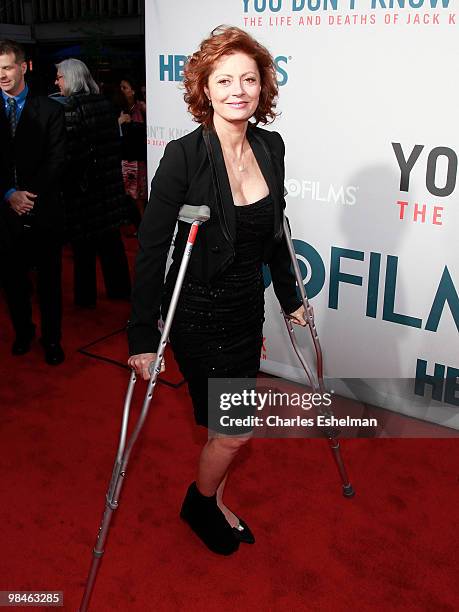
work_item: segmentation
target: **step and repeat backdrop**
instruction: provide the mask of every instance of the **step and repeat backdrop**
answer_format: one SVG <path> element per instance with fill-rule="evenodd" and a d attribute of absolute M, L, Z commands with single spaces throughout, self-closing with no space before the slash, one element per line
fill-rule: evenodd
<path fill-rule="evenodd" d="M 182 84 L 184 62 L 216 25 L 227 24 L 244 28 L 269 49 L 276 61 L 281 116 L 268 128 L 281 132 L 286 145 L 286 205 L 306 290 L 313 304 L 325 361 L 325 374 L 338 392 L 459 429 L 459 197 L 458 174 L 459 130 L 458 110 L 459 90 L 459 0 L 236 0 L 216 1 L 150 0 L 146 3 L 147 94 L 149 175 L 151 180 L 167 143 L 198 127 L 186 112 Z M 266 317 L 261 370 L 295 380 L 305 379 L 294 354 L 266 272 Z M 300 344 L 308 351 L 306 331 L 299 330 Z"/>

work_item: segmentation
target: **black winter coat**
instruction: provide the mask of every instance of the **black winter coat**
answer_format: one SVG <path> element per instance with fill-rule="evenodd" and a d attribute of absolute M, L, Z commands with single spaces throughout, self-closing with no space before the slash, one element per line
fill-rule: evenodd
<path fill-rule="evenodd" d="M 102 95 L 94 94 L 76 94 L 66 99 L 64 103 L 67 138 L 67 169 L 64 193 L 66 238 L 70 240 L 82 238 L 93 238 L 130 221 L 129 204 L 125 194 L 121 168 L 121 138 L 115 110 L 111 103 Z"/>
<path fill-rule="evenodd" d="M 217 134 L 212 129 L 208 132 L 215 165 L 221 199 L 217 195 L 202 126 L 189 134 L 168 144 L 152 183 L 150 198 L 139 231 L 140 248 L 136 262 L 136 278 L 132 296 L 132 312 L 128 327 L 129 350 L 131 355 L 157 351 L 160 335 L 157 328 L 163 289 L 166 261 L 180 207 L 184 204 L 209 206 L 211 213 L 210 219 L 202 225 L 199 230 L 189 265 L 189 272 L 203 282 L 209 283 L 224 271 L 234 258 L 234 243 L 236 232 L 236 220 L 232 195 L 221 147 Z M 300 306 L 287 247 L 282 228 L 282 217 L 285 206 L 284 193 L 284 142 L 279 134 L 248 125 L 247 137 L 270 191 L 274 204 L 274 223 L 272 237 L 265 245 L 264 262 L 269 264 L 275 293 L 284 310 L 290 314 Z M 174 244 L 173 261 L 182 258 L 190 226 L 184 222 L 179 222 Z"/>

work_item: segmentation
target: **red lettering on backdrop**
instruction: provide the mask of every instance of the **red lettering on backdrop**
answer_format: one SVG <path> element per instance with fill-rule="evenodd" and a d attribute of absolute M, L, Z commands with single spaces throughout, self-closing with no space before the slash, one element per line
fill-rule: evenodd
<path fill-rule="evenodd" d="M 418 217 L 421 216 L 421 222 L 425 224 L 426 207 L 425 203 L 420 210 L 419 205 L 420 204 L 416 203 L 415 202 L 413 216 L 413 221 L 417 221 Z"/>
<path fill-rule="evenodd" d="M 433 219 L 433 224 L 440 225 L 442 225 L 441 217 L 443 209 L 443 207 L 439 206 L 434 206 Z"/>
<path fill-rule="evenodd" d="M 403 220 L 404 218 L 405 207 L 409 204 L 408 203 L 407 201 L 397 201 L 397 205 L 398 203 L 400 206 L 400 212 L 399 216 L 400 220 Z"/>

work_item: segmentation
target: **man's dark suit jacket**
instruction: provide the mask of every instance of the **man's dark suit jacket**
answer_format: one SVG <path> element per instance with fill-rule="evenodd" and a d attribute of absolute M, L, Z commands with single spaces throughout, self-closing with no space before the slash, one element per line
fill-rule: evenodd
<path fill-rule="evenodd" d="M 34 96 L 29 90 L 16 130 L 14 140 L 11 136 L 8 120 L 4 110 L 3 96 L 0 96 L 0 250 L 7 250 L 21 232 L 23 227 L 23 218 L 16 214 L 4 200 L 5 193 L 14 186 L 14 165 L 16 165 L 18 189 L 29 191 L 37 195 L 34 208 L 34 222 L 38 228 L 46 228 L 51 230 L 60 231 L 63 224 L 63 212 L 59 197 L 59 183 L 65 164 L 65 150 L 66 136 L 63 110 L 60 104 L 43 96 Z"/>
<path fill-rule="evenodd" d="M 136 278 L 133 294 L 132 312 L 128 327 L 128 334 L 130 355 L 157 351 L 160 335 L 157 330 L 167 257 L 180 207 L 184 204 L 195 205 L 209 205 L 211 212 L 210 219 L 200 227 L 188 269 L 196 277 L 207 284 L 225 270 L 234 257 L 234 244 L 236 232 L 236 220 L 233 199 L 219 139 L 213 130 L 208 131 L 218 180 L 213 181 L 210 161 L 201 126 L 189 134 L 168 144 L 152 183 L 150 198 L 139 231 L 140 248 L 136 262 Z M 264 261 L 269 264 L 275 292 L 283 309 L 289 314 L 299 307 L 294 277 L 290 269 L 290 260 L 282 229 L 282 214 L 285 207 L 284 192 L 284 142 L 279 134 L 248 125 L 247 137 L 270 191 L 274 204 L 274 222 L 272 238 L 265 246 Z M 173 261 L 177 263 L 182 257 L 190 226 L 184 222 L 179 222 L 174 244 Z M 220 193 L 219 198 L 216 187 L 217 181 Z"/>

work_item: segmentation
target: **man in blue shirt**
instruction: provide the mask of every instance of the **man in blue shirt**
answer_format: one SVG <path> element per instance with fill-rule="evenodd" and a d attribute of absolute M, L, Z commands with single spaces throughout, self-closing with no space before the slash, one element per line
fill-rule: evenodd
<path fill-rule="evenodd" d="M 45 361 L 51 365 L 58 365 L 65 359 L 61 344 L 61 270 L 63 213 L 59 195 L 59 183 L 64 169 L 66 136 L 62 106 L 44 96 L 34 96 L 25 83 L 26 64 L 24 48 L 14 41 L 0 40 L 0 282 L 4 289 L 12 323 L 16 336 L 12 349 L 13 355 L 21 355 L 29 351 L 35 335 L 28 274 L 32 263 L 37 268 L 37 290 L 41 316 L 41 341 L 45 351 Z"/>

